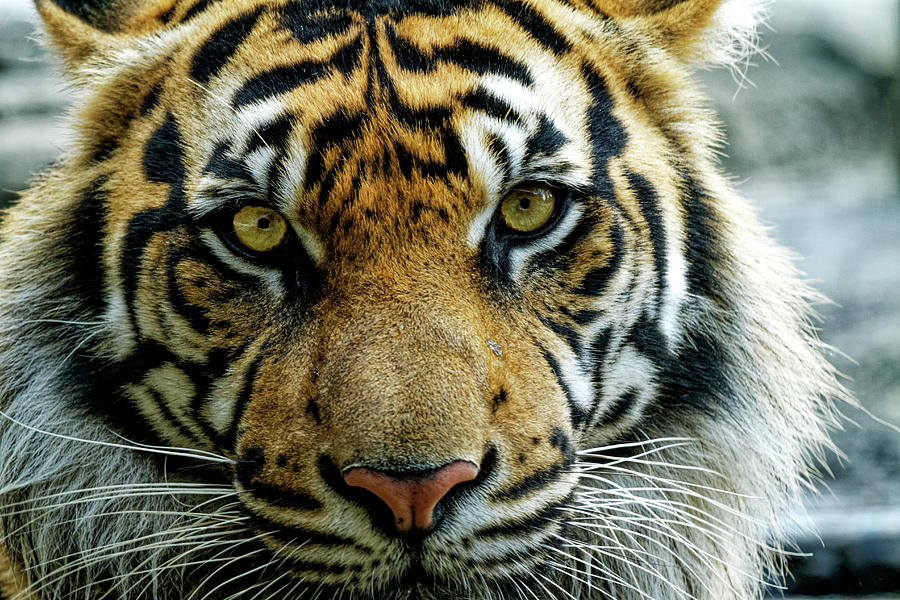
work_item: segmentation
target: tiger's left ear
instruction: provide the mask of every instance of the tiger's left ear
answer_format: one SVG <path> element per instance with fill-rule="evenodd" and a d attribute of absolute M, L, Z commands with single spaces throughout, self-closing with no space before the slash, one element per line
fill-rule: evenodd
<path fill-rule="evenodd" d="M 623 23 L 642 29 L 661 40 L 671 53 L 690 63 L 732 66 L 757 50 L 757 27 L 765 20 L 771 0 L 588 0 L 598 11 Z"/>
<path fill-rule="evenodd" d="M 44 25 L 48 40 L 58 55 L 72 68 L 83 64 L 91 55 L 101 53 L 116 46 L 116 38 L 121 34 L 140 34 L 162 29 L 168 24 L 168 18 L 177 0 L 35 0 L 35 5 Z"/>

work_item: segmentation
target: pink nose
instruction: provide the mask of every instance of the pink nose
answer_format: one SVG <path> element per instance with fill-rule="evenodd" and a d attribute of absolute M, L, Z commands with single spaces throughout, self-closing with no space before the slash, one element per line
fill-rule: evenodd
<path fill-rule="evenodd" d="M 424 474 L 397 475 L 364 467 L 354 467 L 343 475 L 347 485 L 363 488 L 373 493 L 390 508 L 395 519 L 396 530 L 406 532 L 414 528 L 426 531 L 432 527 L 434 509 L 437 504 L 452 488 L 461 483 L 475 479 L 479 469 L 475 464 L 467 461 L 456 461 Z"/>

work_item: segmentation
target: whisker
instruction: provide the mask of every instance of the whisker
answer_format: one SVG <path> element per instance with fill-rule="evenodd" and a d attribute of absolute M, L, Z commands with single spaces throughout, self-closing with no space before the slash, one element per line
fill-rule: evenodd
<path fill-rule="evenodd" d="M 225 568 L 234 563 L 256 555 L 264 551 L 263 549 L 258 549 L 251 552 L 241 555 L 233 557 L 228 561 L 211 573 L 199 583 L 193 592 L 184 600 L 193 600 L 207 583 Z M 253 542 L 275 533 L 270 531 L 258 534 L 254 536 L 241 541 L 235 544 L 234 548 L 244 544 Z M 210 597 L 216 591 L 224 585 L 219 583 L 219 585 L 205 593 L 200 600 L 205 600 Z"/>
<path fill-rule="evenodd" d="M 217 463 L 236 464 L 235 460 L 206 451 L 187 448 L 152 446 L 129 441 L 129 444 L 120 444 L 96 440 L 90 440 L 42 430 L 17 420 L 0 409 L 0 416 L 21 427 L 33 432 L 63 440 L 114 448 L 171 456 L 191 458 Z"/>
<path fill-rule="evenodd" d="M 554 535 L 557 539 L 580 548 L 585 548 L 590 549 L 592 554 L 596 553 L 616 560 L 624 563 L 638 570 L 654 577 L 667 584 L 675 593 L 684 594 L 684 598 L 694 598 L 692 596 L 669 580 L 651 565 L 642 565 L 628 559 L 605 550 L 600 550 L 588 545 L 579 545 L 571 540 L 559 535 Z M 570 555 L 564 551 L 547 544 L 546 549 L 560 553 L 577 562 L 582 563 L 587 562 L 583 559 L 579 559 Z"/>

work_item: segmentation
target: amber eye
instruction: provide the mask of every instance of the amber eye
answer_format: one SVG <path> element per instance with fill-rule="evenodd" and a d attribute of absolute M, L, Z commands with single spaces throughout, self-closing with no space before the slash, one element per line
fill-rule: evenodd
<path fill-rule="evenodd" d="M 232 224 L 237 241 L 250 251 L 256 253 L 264 253 L 275 249 L 284 241 L 287 231 L 287 222 L 281 215 L 271 209 L 260 206 L 244 206 L 234 214 Z"/>
<path fill-rule="evenodd" d="M 552 190 L 544 187 L 534 186 L 514 190 L 505 196 L 501 203 L 501 214 L 505 225 L 514 231 L 522 233 L 528 233 L 536 231 L 548 223 L 554 214 L 556 206 L 556 199 Z"/>

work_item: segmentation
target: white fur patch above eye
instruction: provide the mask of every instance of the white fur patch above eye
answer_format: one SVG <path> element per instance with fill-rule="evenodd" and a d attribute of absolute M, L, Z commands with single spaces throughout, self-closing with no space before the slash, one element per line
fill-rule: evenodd
<path fill-rule="evenodd" d="M 464 149 L 471 169 L 479 178 L 487 199 L 486 204 L 470 223 L 467 240 L 470 247 L 477 248 L 484 236 L 489 222 L 496 209 L 506 182 L 504 169 L 499 165 L 498 160 L 487 145 L 489 138 L 493 136 L 503 141 L 507 148 L 523 148 L 527 139 L 527 132 L 515 125 L 480 112 L 472 112 L 460 121 L 458 128 L 459 139 Z M 516 173 L 522 157 L 510 155 L 513 164 L 509 165 L 511 172 Z"/>
<path fill-rule="evenodd" d="M 268 186 L 269 170 L 275 157 L 274 151 L 267 146 L 258 148 L 252 152 L 245 154 L 242 158 L 255 184 L 264 190 Z"/>

